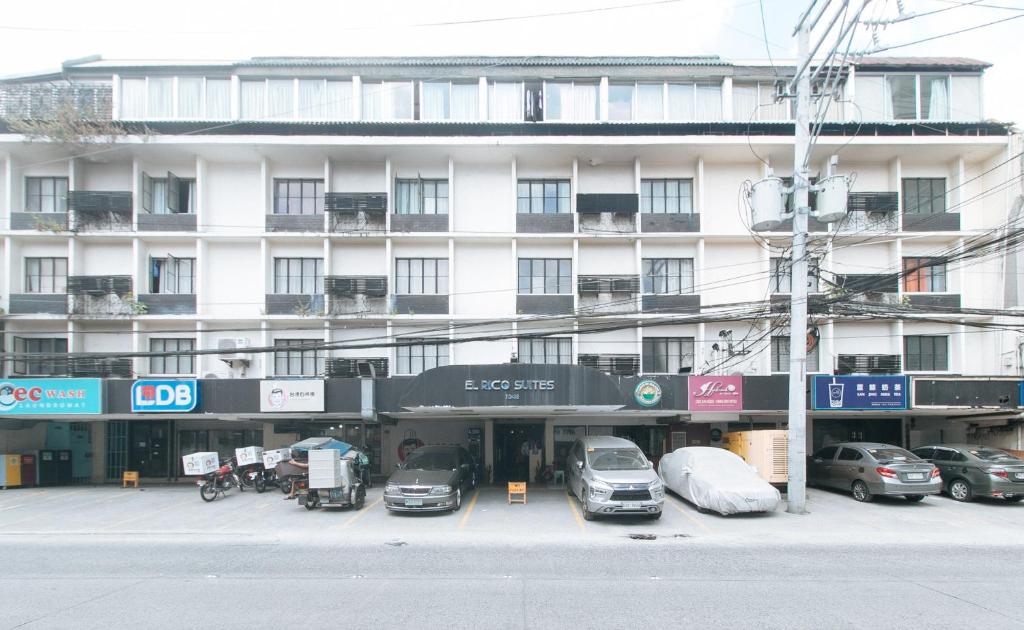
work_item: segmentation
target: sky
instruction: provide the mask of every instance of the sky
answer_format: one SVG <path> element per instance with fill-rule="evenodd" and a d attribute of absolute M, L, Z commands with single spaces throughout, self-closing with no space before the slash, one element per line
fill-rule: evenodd
<path fill-rule="evenodd" d="M 796 54 L 793 25 L 810 0 L 519 0 L 515 2 L 415 0 L 333 1 L 303 0 L 176 0 L 172 6 L 147 0 L 49 0 L 6 3 L 0 31 L 0 76 L 55 69 L 65 60 L 98 54 L 107 59 L 203 59 L 236 60 L 255 56 L 298 55 L 669 55 L 714 54 L 727 59 L 794 59 Z M 982 24 L 1022 16 L 1006 22 L 881 53 L 885 55 L 965 56 L 993 63 L 985 79 L 985 116 L 999 120 L 1024 122 L 1024 86 L 1016 61 L 1024 28 L 1024 0 L 902 0 L 906 10 L 918 14 L 943 10 L 887 26 L 877 32 L 880 46 L 896 46 Z M 897 16 L 897 0 L 871 0 L 865 15 L 873 18 Z M 869 47 L 873 42 L 863 26 L 853 48 Z"/>

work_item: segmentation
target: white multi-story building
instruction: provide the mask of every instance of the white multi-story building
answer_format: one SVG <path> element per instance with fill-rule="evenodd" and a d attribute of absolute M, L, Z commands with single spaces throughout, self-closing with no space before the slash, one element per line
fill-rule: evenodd
<path fill-rule="evenodd" d="M 775 96 L 792 67 L 700 57 L 441 57 L 433 58 L 260 58 L 232 63 L 78 60 L 53 73 L 20 77 L 1 83 L 0 300 L 6 391 L 0 391 L 0 453 L 76 447 L 74 478 L 118 478 L 126 467 L 150 476 L 175 476 L 179 454 L 259 443 L 277 447 L 305 434 L 325 433 L 368 446 L 385 471 L 404 448 L 426 441 L 469 444 L 498 479 L 516 475 L 523 441 L 530 441 L 537 462 L 559 468 L 566 448 L 580 434 L 610 433 L 630 437 L 652 456 L 688 444 L 717 444 L 723 430 L 785 425 L 788 360 L 789 225 L 754 234 L 743 190 L 751 181 L 792 174 L 793 138 L 790 103 Z M 811 393 L 809 447 L 851 437 L 907 444 L 970 436 L 1014 447 L 993 425 L 1010 426 L 1020 403 L 1018 339 L 1000 330 L 1001 310 L 1017 306 L 1014 259 L 975 251 L 1012 228 L 1021 187 L 1021 139 L 1008 124 L 984 119 L 981 61 L 956 58 L 866 58 L 816 90 L 820 117 L 810 170 L 821 178 L 838 155 L 838 172 L 854 175 L 847 220 L 829 225 L 811 222 L 812 271 L 808 371 L 816 375 L 867 375 L 843 381 L 851 388 L 904 388 L 891 405 L 826 404 Z M 196 408 L 149 417 L 132 404 L 132 379 L 199 379 Z M 19 382 L 59 388 L 64 377 L 99 378 L 95 413 L 80 413 L 57 403 L 27 413 Z M 304 402 L 269 408 L 259 381 L 309 384 L 302 377 L 324 381 Z M 694 402 L 703 375 L 738 389 Z"/>

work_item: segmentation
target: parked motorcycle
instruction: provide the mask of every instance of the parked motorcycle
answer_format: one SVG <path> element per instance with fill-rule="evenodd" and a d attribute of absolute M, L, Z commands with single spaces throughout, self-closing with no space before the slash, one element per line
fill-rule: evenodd
<path fill-rule="evenodd" d="M 198 482 L 201 497 L 205 502 L 210 502 L 233 487 L 238 487 L 240 492 L 244 491 L 244 486 L 236 468 L 233 459 L 229 459 L 228 461 L 220 466 L 217 471 L 204 475 L 202 480 Z"/>
<path fill-rule="evenodd" d="M 244 488 L 253 488 L 259 493 L 264 493 L 268 485 L 267 474 L 273 472 L 266 470 L 262 464 L 252 464 L 239 470 L 239 477 Z"/>

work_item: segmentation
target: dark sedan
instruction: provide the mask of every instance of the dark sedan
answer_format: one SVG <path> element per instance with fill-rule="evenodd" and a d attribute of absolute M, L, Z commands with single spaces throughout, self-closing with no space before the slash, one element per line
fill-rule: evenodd
<path fill-rule="evenodd" d="M 472 490 L 476 484 L 476 474 L 472 459 L 467 450 L 458 446 L 437 446 L 422 446 L 408 455 L 388 479 L 384 493 L 384 506 L 391 511 L 455 511 L 461 508 L 464 493 Z"/>
<path fill-rule="evenodd" d="M 996 448 L 978 445 L 945 444 L 919 447 L 913 450 L 916 455 L 932 463 L 940 469 L 945 490 L 953 500 L 967 502 L 978 496 L 1001 498 L 1011 502 L 1018 502 L 1024 499 L 1024 461 Z"/>

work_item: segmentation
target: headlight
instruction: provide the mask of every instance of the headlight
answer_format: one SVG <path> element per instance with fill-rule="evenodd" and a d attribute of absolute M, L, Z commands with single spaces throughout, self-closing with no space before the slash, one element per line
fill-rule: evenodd
<path fill-rule="evenodd" d="M 433 486 L 431 489 L 429 494 L 434 495 L 446 495 L 451 493 L 451 487 L 448 485 L 442 485 L 440 486 Z"/>
<path fill-rule="evenodd" d="M 613 490 L 611 487 L 602 485 L 596 485 L 592 483 L 589 487 L 589 494 L 591 499 L 607 499 L 612 494 Z"/>
<path fill-rule="evenodd" d="M 654 499 L 659 500 L 664 498 L 664 485 L 661 481 L 652 482 L 649 488 L 651 494 Z"/>
<path fill-rule="evenodd" d="M 400 494 L 400 485 L 392 483 L 387 483 L 385 487 L 385 494 Z"/>

